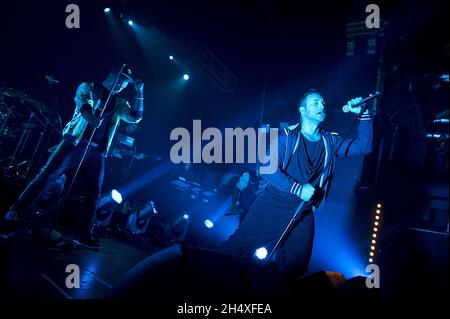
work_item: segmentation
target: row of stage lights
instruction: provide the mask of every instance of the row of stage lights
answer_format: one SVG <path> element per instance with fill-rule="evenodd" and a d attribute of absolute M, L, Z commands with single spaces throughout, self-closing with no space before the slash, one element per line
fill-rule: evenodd
<path fill-rule="evenodd" d="M 376 213 L 374 219 L 372 236 L 369 254 L 369 259 L 367 260 L 371 263 L 374 262 L 377 241 L 378 231 L 380 226 L 380 222 L 382 205 L 379 202 L 376 206 Z"/>
<path fill-rule="evenodd" d="M 189 80 L 190 77 L 188 73 L 184 73 L 182 78 L 186 81 Z M 129 26 L 133 26 L 134 24 L 133 19 L 132 21 L 131 19 L 127 21 L 127 23 Z M 109 13 L 111 12 L 111 8 L 108 7 L 104 9 L 104 12 L 108 14 Z M 171 55 L 169 56 L 169 60 L 173 61 L 175 56 Z"/>

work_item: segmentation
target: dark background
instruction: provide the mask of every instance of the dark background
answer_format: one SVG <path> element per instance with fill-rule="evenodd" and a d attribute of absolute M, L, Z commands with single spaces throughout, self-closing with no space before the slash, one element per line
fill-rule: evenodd
<path fill-rule="evenodd" d="M 297 119 L 296 100 L 308 88 L 320 89 L 327 103 L 328 113 L 325 128 L 343 133 L 351 126 L 351 117 L 339 115 L 340 108 L 351 97 L 366 96 L 375 91 L 379 58 L 383 53 L 385 63 L 382 73 L 384 81 L 383 96 L 374 115 L 375 129 L 374 152 L 365 159 L 339 161 L 330 206 L 338 211 L 352 209 L 363 212 L 345 220 L 338 214 L 323 223 L 343 223 L 348 231 L 366 252 L 373 202 L 381 199 L 386 205 L 386 228 L 394 234 L 405 219 L 418 217 L 427 205 L 427 186 L 439 181 L 448 195 L 448 166 L 436 157 L 435 149 L 438 145 L 426 140 L 425 134 L 430 128 L 430 121 L 448 109 L 448 83 L 439 81 L 436 75 L 448 74 L 448 1 L 379 1 L 381 18 L 388 23 L 378 38 L 375 55 L 366 54 L 366 41 L 357 41 L 354 56 L 347 57 L 346 23 L 365 20 L 366 1 L 179 1 L 77 1 L 81 12 L 81 29 L 67 29 L 65 25 L 67 1 L 24 1 L 2 2 L 0 10 L 0 87 L 15 88 L 44 103 L 59 114 L 63 125 L 72 117 L 74 107 L 73 98 L 77 85 L 84 81 L 101 81 L 112 65 L 125 61 L 133 68 L 134 74 L 145 81 L 145 117 L 132 134 L 138 152 L 163 158 L 158 161 L 150 157 L 130 163 L 130 158 L 111 159 L 108 164 L 104 187 L 105 191 L 139 181 L 129 198 L 144 202 L 152 198 L 170 202 L 177 198 L 170 190 L 166 180 L 161 182 L 161 164 L 169 161 L 170 131 L 179 126 L 191 129 L 192 119 L 201 119 L 204 127 L 258 127 L 260 120 L 277 128 L 280 121 L 295 123 Z M 206 46 L 238 80 L 234 93 L 222 92 L 200 72 L 198 58 Z M 224 172 L 239 174 L 255 165 L 194 165 L 199 183 L 216 188 Z M 50 85 L 44 77 L 51 74 L 60 81 L 58 85 Z M 35 172 L 46 158 L 45 151 L 31 169 Z M 56 133 L 47 140 L 46 148 L 56 143 L 58 138 Z M 130 86 L 122 95 L 133 100 L 134 93 Z M 6 208 L 14 199 L 2 198 L 1 207 Z M 180 77 L 187 71 L 191 79 L 184 83 Z M 106 5 L 113 10 L 108 14 L 102 12 Z M 131 18 L 136 24 L 131 27 L 125 23 Z M 175 56 L 175 62 L 168 59 L 169 54 Z M 55 113 L 49 117 L 57 123 Z M 328 235 L 334 230 L 325 228 Z"/>

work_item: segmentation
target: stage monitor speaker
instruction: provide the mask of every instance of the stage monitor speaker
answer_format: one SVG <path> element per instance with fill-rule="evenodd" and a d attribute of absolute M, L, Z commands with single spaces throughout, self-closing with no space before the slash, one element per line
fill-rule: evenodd
<path fill-rule="evenodd" d="M 303 276 L 296 285 L 296 291 L 310 293 L 316 292 L 319 293 L 335 293 L 336 289 L 342 285 L 345 284 L 346 280 L 343 274 L 339 272 L 325 271 L 318 272 Z"/>
<path fill-rule="evenodd" d="M 149 297 L 170 298 L 203 297 L 282 297 L 290 293 L 281 275 L 274 264 L 240 257 L 227 255 L 213 251 L 176 245 L 153 254 L 133 267 L 117 284 L 113 289 L 112 298 L 136 298 Z"/>

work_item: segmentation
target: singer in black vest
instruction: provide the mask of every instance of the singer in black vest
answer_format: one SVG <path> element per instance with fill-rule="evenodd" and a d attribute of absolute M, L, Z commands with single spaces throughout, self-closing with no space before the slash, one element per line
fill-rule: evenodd
<path fill-rule="evenodd" d="M 109 155 L 113 138 L 120 121 L 131 123 L 137 123 L 142 119 L 143 111 L 143 94 L 144 84 L 140 81 L 133 80 L 131 69 L 124 67 L 114 87 L 114 83 L 121 69 L 113 69 L 102 83 L 91 83 L 83 82 L 78 86 L 75 97 L 75 110 L 72 118 L 64 128 L 61 142 L 54 149 L 47 162 L 36 176 L 27 186 L 6 214 L 0 225 L 0 233 L 7 237 L 14 233 L 17 223 L 23 216 L 26 210 L 39 196 L 44 186 L 56 180 L 62 175 L 72 176 L 78 166 L 87 146 L 88 150 L 76 179 L 82 181 L 85 192 L 85 205 L 79 220 L 79 232 L 75 242 L 79 245 L 91 248 L 100 248 L 100 243 L 91 235 L 91 222 L 96 211 L 103 181 L 105 166 L 105 158 Z M 132 106 L 124 99 L 116 96 L 130 83 L 134 83 L 136 94 L 135 101 Z M 101 117 L 99 116 L 111 91 L 111 97 Z M 95 128 L 95 132 L 88 148 L 89 140 Z"/>

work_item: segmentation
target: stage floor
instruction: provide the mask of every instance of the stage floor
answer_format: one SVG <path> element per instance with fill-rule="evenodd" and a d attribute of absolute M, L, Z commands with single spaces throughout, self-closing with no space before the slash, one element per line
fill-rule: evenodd
<path fill-rule="evenodd" d="M 13 299 L 95 299 L 107 298 L 113 286 L 136 264 L 160 248 L 140 247 L 115 238 L 100 238 L 102 248 L 98 251 L 83 248 L 69 249 L 58 249 L 46 247 L 33 242 L 30 231 L 21 229 L 16 235 L 0 245 L 0 283 L 0 298 Z M 66 287 L 66 278 L 72 273 L 66 272 L 66 267 L 72 263 L 79 267 L 80 275 L 80 289 L 74 288 L 70 289 Z M 69 231 L 63 232 L 65 240 L 70 244 L 74 236 Z"/>

